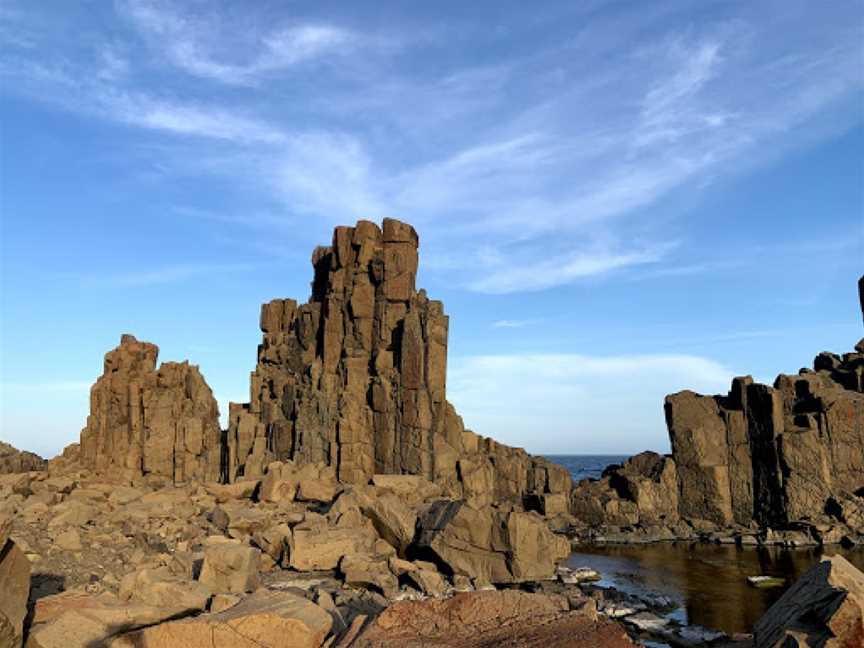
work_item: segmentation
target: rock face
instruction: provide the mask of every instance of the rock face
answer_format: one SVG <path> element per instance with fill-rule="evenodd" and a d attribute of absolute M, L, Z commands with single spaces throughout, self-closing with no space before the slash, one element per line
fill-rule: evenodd
<path fill-rule="evenodd" d="M 844 648 L 864 645 L 864 574 L 842 557 L 837 555 L 825 559 L 807 571 L 768 611 L 757 623 L 754 629 L 754 648 L 781 648 L 787 646 L 799 646 L 803 648 Z"/>
<path fill-rule="evenodd" d="M 803 369 L 796 375 L 779 375 L 772 387 L 754 382 L 750 376 L 735 378 L 726 396 L 704 396 L 687 390 L 666 397 L 665 411 L 672 451 L 671 458 L 645 453 L 629 460 L 623 467 L 607 469 L 601 481 L 580 483 L 571 495 L 571 510 L 584 524 L 626 527 L 658 525 L 675 526 L 681 519 L 696 529 L 742 527 L 777 529 L 806 526 L 805 541 L 837 542 L 849 531 L 864 534 L 864 342 L 853 352 L 840 355 L 824 352 L 817 355 L 812 369 Z"/>
<path fill-rule="evenodd" d="M 0 441 L 0 474 L 5 474 L 44 470 L 47 465 L 47 460 L 31 452 L 23 451 L 19 451 L 10 444 Z"/>
<path fill-rule="evenodd" d="M 80 461 L 86 467 L 102 472 L 113 472 L 130 476 L 157 475 L 176 482 L 192 480 L 215 481 L 219 480 L 222 460 L 221 445 L 222 435 L 218 419 L 218 407 L 210 389 L 196 366 L 183 363 L 167 362 L 156 368 L 158 347 L 152 343 L 140 342 L 130 335 L 122 335 L 120 346 L 105 355 L 104 372 L 91 389 L 91 405 L 86 427 L 81 432 Z"/>
<path fill-rule="evenodd" d="M 258 363 L 251 377 L 250 404 L 230 406 L 227 473 L 230 480 L 262 475 L 269 462 L 291 460 L 299 464 L 321 463 L 333 466 L 341 482 L 366 483 L 375 474 L 416 474 L 438 484 L 448 496 L 470 498 L 478 505 L 507 501 L 521 504 L 528 495 L 568 494 L 571 479 L 565 469 L 466 431 L 459 416 L 446 399 L 448 319 L 441 303 L 414 289 L 418 262 L 418 237 L 412 226 L 386 218 L 382 228 L 368 221 L 335 230 L 331 247 L 317 247 L 312 258 L 314 273 L 311 301 L 300 306 L 292 299 L 276 299 L 262 306 L 260 323 L 264 338 L 258 349 Z"/>

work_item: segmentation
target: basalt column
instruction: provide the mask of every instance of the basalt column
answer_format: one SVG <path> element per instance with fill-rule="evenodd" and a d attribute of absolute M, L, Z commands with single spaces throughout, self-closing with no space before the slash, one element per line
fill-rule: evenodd
<path fill-rule="evenodd" d="M 444 425 L 448 319 L 440 302 L 428 300 L 424 291 L 415 291 L 419 240 L 412 226 L 386 218 L 381 229 L 373 222 L 361 221 L 354 227 L 337 227 L 330 247 L 318 247 L 313 254 L 314 277 L 310 302 L 299 306 L 291 299 L 277 299 L 262 306 L 260 323 L 263 336 L 251 382 L 250 404 L 230 406 L 228 478 L 261 474 L 269 461 L 291 459 L 302 463 L 321 462 L 335 466 L 342 481 L 361 482 L 376 473 L 410 473 L 435 478 L 435 435 Z"/>

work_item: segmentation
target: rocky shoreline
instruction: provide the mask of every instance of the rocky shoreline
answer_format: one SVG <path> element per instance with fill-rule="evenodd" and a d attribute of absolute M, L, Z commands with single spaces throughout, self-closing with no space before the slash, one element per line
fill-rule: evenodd
<path fill-rule="evenodd" d="M 158 347 L 127 334 L 105 357 L 103 373 L 91 389 L 90 412 L 79 440 L 51 461 L 0 447 L 0 645 L 34 648 L 204 646 L 382 647 L 387 646 L 629 646 L 648 640 L 672 646 L 776 646 L 749 636 L 732 636 L 669 619 L 670 601 L 661 596 L 628 594 L 593 584 L 593 575 L 561 566 L 579 543 L 639 543 L 678 540 L 755 545 L 858 544 L 864 536 L 864 340 L 850 354 L 819 354 L 813 369 L 776 379 L 773 388 L 737 377 L 728 396 L 671 395 L 665 405 L 673 454 L 643 453 L 574 486 L 566 468 L 469 431 L 446 397 L 447 319 L 442 305 L 415 288 L 419 240 L 412 226 L 387 218 L 381 227 L 367 221 L 335 229 L 332 245 L 314 250 L 312 294 L 307 304 L 279 298 L 261 306 L 261 337 L 248 403 L 230 405 L 228 430 L 221 429 L 216 401 L 199 368 L 186 362 L 157 363 Z M 853 633 L 863 622 L 855 567 L 832 561 L 809 586 L 817 590 L 836 573 L 854 606 L 843 608 Z M 791 618 L 767 622 L 765 635 L 787 636 Z M 819 623 L 835 624 L 833 611 Z M 859 286 L 864 311 L 864 277 Z"/>

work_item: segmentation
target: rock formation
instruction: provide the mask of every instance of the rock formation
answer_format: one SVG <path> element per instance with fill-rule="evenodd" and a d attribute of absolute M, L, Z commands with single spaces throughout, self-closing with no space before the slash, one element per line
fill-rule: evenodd
<path fill-rule="evenodd" d="M 757 623 L 754 630 L 754 648 L 783 648 L 787 646 L 799 646 L 803 648 L 840 648 L 864 646 L 864 574 L 841 556 L 835 555 L 823 560 L 809 569 L 765 614 Z"/>
<path fill-rule="evenodd" d="M 86 427 L 81 431 L 80 458 L 82 465 L 98 471 L 133 476 L 155 475 L 176 482 L 191 480 L 214 481 L 219 479 L 222 460 L 222 435 L 218 418 L 218 407 L 210 389 L 196 366 L 183 363 L 167 362 L 156 368 L 158 347 L 152 343 L 140 342 L 130 335 L 123 335 L 119 346 L 105 355 L 104 372 L 91 389 L 90 410 Z"/>
<path fill-rule="evenodd" d="M 571 478 L 563 468 L 466 431 L 459 416 L 446 399 L 448 320 L 441 302 L 428 299 L 424 291 L 414 290 L 418 261 L 418 237 L 412 226 L 386 218 L 382 228 L 368 221 L 335 230 L 331 247 L 317 247 L 312 257 L 314 272 L 311 301 L 300 306 L 292 299 L 278 299 L 262 305 L 260 323 L 263 336 L 251 382 L 250 404 L 231 406 L 228 439 L 228 480 L 260 476 L 271 461 L 293 460 L 298 463 L 322 463 L 332 466 L 341 482 L 365 483 L 375 474 L 414 474 L 435 482 L 450 496 L 472 498 L 479 504 L 508 501 L 520 504 L 532 495 L 539 506 L 555 495 L 565 506 Z"/>
<path fill-rule="evenodd" d="M 31 452 L 18 450 L 10 444 L 0 441 L 0 474 L 18 473 L 23 472 L 42 470 L 46 467 L 47 461 L 41 457 Z"/>
<path fill-rule="evenodd" d="M 735 378 L 726 396 L 703 396 L 688 390 L 666 397 L 665 412 L 672 449 L 671 458 L 648 453 L 632 458 L 622 467 L 610 467 L 598 482 L 584 482 L 572 491 L 571 510 L 585 525 L 604 525 L 634 529 L 663 525 L 666 536 L 675 537 L 711 528 L 798 529 L 803 534 L 797 541 L 837 542 L 853 533 L 864 534 L 864 339 L 853 352 L 840 355 L 824 352 L 817 355 L 812 369 L 803 369 L 796 375 L 779 375 L 772 387 L 754 382 L 750 376 Z"/>

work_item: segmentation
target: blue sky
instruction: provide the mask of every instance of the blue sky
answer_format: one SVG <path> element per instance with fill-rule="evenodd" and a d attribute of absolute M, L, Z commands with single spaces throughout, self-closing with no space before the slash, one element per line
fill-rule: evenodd
<path fill-rule="evenodd" d="M 448 394 L 473 430 L 537 452 L 612 453 L 669 448 L 662 413 L 663 394 L 686 388 L 724 393 L 732 376 L 747 373 L 764 380 L 809 364 L 818 350 L 848 351 L 863 333 L 854 286 L 864 267 L 864 14 L 861 2 L 557 2 L 317 3 L 118 0 L 114 2 L 1 2 L 0 7 L 0 166 L 2 328 L 0 334 L 0 438 L 50 456 L 77 438 L 88 408 L 88 389 L 123 331 L 159 344 L 162 360 L 188 359 L 200 366 L 221 404 L 247 400 L 249 372 L 254 368 L 259 304 L 275 297 L 308 298 L 311 248 L 329 241 L 333 225 L 393 216 L 413 223 L 422 237 L 419 285 L 444 302 L 451 319 Z"/>

